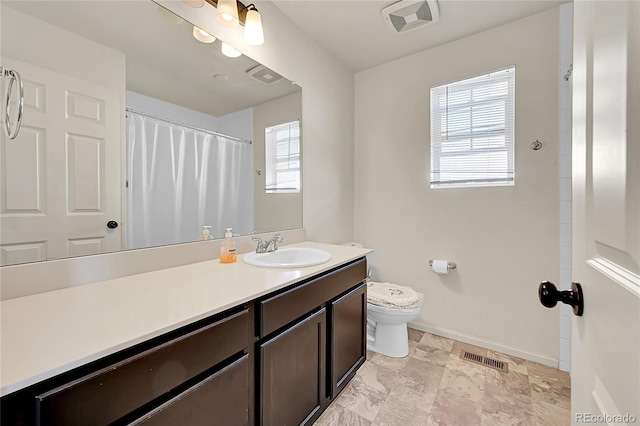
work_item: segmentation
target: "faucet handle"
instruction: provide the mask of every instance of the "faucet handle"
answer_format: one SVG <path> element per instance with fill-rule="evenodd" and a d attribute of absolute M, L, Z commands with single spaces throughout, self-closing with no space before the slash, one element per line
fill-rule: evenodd
<path fill-rule="evenodd" d="M 262 253 L 265 251 L 265 247 L 264 242 L 261 238 L 257 237 L 254 237 L 250 238 L 254 241 L 257 241 L 256 253 Z"/>
<path fill-rule="evenodd" d="M 273 249 L 274 251 L 278 249 L 277 245 L 278 243 L 282 243 L 284 240 L 280 233 L 276 233 L 273 238 Z"/>

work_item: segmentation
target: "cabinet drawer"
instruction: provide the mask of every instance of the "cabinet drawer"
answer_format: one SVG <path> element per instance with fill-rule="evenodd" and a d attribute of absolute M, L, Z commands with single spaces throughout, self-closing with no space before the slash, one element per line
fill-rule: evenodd
<path fill-rule="evenodd" d="M 249 329 L 249 311 L 246 310 L 208 325 L 72 382 L 37 396 L 36 402 L 37 425 L 100 425 L 112 422 L 210 368 L 218 363 L 248 347 Z"/>
<path fill-rule="evenodd" d="M 284 292 L 259 302 L 260 330 L 260 337 L 263 337 L 304 315 L 351 288 L 366 279 L 366 259 L 362 258 L 354 262 L 327 274 L 290 289 Z"/>
<path fill-rule="evenodd" d="M 166 403 L 129 425 L 132 426 L 150 426 L 179 425 L 183 426 L 228 425 L 235 425 L 239 426 L 248 424 L 249 391 L 249 355 L 247 354 L 241 358 L 223 369 L 213 374 Z"/>

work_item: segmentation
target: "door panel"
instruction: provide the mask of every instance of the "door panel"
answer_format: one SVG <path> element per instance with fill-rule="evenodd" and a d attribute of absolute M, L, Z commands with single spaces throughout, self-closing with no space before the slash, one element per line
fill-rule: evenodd
<path fill-rule="evenodd" d="M 44 129 L 23 125 L 20 130 L 21 142 L 14 144 L 3 144 L 2 158 L 12 160 L 3 162 L 3 184 L 2 211 L 3 215 L 36 214 L 44 214 L 46 203 L 46 159 L 46 133 Z"/>
<path fill-rule="evenodd" d="M 584 317 L 574 317 L 572 335 L 572 423 L 584 423 L 588 415 L 631 415 L 640 420 L 640 154 L 638 118 L 640 114 L 640 7 L 637 2 L 574 2 L 573 141 L 573 258 L 574 281 L 582 283 L 585 300 Z"/>
<path fill-rule="evenodd" d="M 0 237 L 1 264 L 5 265 L 72 256 L 121 250 L 121 227 L 109 230 L 105 224 L 112 219 L 121 223 L 121 130 L 123 118 L 120 109 L 120 97 L 117 91 L 3 56 L 3 65 L 20 73 L 25 83 L 25 107 L 21 131 L 15 140 L 8 141 L 3 131 L 0 153 L 1 176 L 0 217 L 2 221 L 2 233 Z"/>
<path fill-rule="evenodd" d="M 104 184 L 103 169 L 105 142 L 104 138 L 97 138 L 73 134 L 67 134 L 67 162 L 68 166 L 67 177 L 68 211 L 74 214 L 85 212 L 101 212 L 103 203 L 101 199 L 104 192 Z"/>

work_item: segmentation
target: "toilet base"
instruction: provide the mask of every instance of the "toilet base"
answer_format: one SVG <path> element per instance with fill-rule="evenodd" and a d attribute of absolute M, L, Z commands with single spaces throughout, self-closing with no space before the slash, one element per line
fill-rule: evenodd
<path fill-rule="evenodd" d="M 401 358 L 406 357 L 409 353 L 407 324 L 405 323 L 392 325 L 376 323 L 369 319 L 367 327 L 367 349 L 371 350 L 386 356 L 397 358 Z"/>

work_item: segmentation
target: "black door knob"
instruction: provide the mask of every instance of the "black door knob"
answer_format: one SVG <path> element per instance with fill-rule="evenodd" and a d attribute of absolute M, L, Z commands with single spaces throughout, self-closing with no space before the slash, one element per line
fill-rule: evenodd
<path fill-rule="evenodd" d="M 573 311 L 576 316 L 582 316 L 584 309 L 584 300 L 581 285 L 578 283 L 572 283 L 572 290 L 558 291 L 555 285 L 548 281 L 544 281 L 539 285 L 538 294 L 540 301 L 545 307 L 552 308 L 560 301 L 573 307 Z"/>
<path fill-rule="evenodd" d="M 110 229 L 115 229 L 119 226 L 118 222 L 111 220 L 113 221 L 108 221 L 107 226 Z"/>

